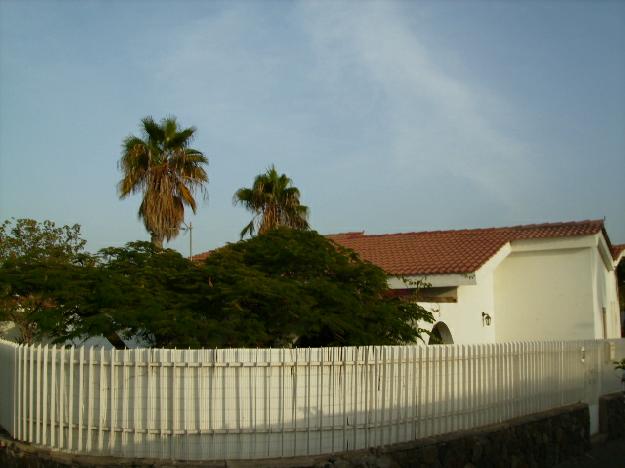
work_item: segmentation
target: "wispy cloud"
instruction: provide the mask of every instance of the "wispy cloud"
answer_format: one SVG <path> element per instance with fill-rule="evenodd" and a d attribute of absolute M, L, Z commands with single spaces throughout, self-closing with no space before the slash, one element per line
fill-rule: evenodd
<path fill-rule="evenodd" d="M 432 28 L 426 28 L 419 4 L 396 2 L 311 2 L 288 3 L 269 10 L 250 3 L 222 4 L 190 21 L 168 30 L 164 45 L 156 56 L 146 58 L 153 93 L 162 95 L 161 107 L 198 127 L 207 136 L 211 168 L 211 214 L 226 224 L 239 224 L 245 213 L 231 208 L 231 193 L 272 162 L 295 179 L 312 208 L 314 226 L 322 230 L 357 228 L 389 230 L 528 222 L 565 218 L 553 194 L 560 182 L 559 170 L 545 164 L 541 142 L 528 137 L 527 124 L 528 113 L 518 113 L 514 103 L 519 96 L 499 95 L 479 79 L 491 77 L 492 69 L 475 70 L 475 43 L 469 55 L 438 42 Z"/>
<path fill-rule="evenodd" d="M 401 6 L 390 2 L 362 2 L 357 9 L 350 4 L 308 3 L 301 5 L 302 23 L 309 35 L 318 59 L 319 73 L 334 82 L 353 79 L 368 80 L 373 83 L 376 91 L 384 96 L 384 115 L 388 137 L 388 157 L 401 170 L 417 164 L 425 173 L 449 174 L 470 180 L 473 184 L 504 201 L 511 202 L 518 195 L 509 183 L 533 171 L 526 145 L 497 128 L 496 122 L 491 122 L 484 106 L 499 106 L 495 113 L 506 113 L 505 105 L 495 97 L 444 70 L 436 61 L 436 50 L 429 50 L 420 39 L 413 26 L 402 17 Z"/>

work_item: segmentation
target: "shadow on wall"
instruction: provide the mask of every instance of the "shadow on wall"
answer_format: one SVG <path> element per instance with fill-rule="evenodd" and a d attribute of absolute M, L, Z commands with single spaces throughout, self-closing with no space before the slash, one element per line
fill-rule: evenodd
<path fill-rule="evenodd" d="M 155 427 L 146 433 L 145 429 L 123 431 L 120 427 L 112 433 L 108 430 L 100 431 L 95 427 L 72 430 L 72 440 L 81 442 L 73 448 L 79 452 L 88 449 L 89 455 L 137 458 L 154 458 L 184 460 L 221 460 L 231 458 L 253 459 L 292 456 L 306 456 L 363 449 L 407 442 L 461 430 L 470 430 L 525 415 L 541 413 L 547 409 L 538 405 L 534 395 L 528 395 L 513 404 L 511 399 L 498 401 L 496 392 L 486 389 L 478 397 L 483 400 L 469 411 L 463 411 L 460 401 L 468 401 L 460 395 L 453 405 L 459 412 L 455 414 L 443 412 L 442 407 L 449 408 L 450 402 L 443 402 L 424 387 L 416 394 L 420 404 L 416 406 L 392 400 L 385 405 L 368 411 L 356 410 L 348 413 L 326 414 L 312 410 L 310 415 L 289 420 L 254 424 L 249 420 L 239 428 L 221 424 L 203 432 L 196 427 L 189 431 L 179 431 L 173 437 L 167 429 L 164 433 Z M 162 408 L 153 408 L 155 419 L 160 420 Z M 63 439 L 67 441 L 70 435 L 66 427 L 63 431 Z M 381 404 L 382 390 L 374 400 Z M 128 415 L 135 414 L 133 406 L 128 407 Z M 299 413 L 307 408 L 295 409 Z M 535 415 L 531 420 L 535 427 Z"/>

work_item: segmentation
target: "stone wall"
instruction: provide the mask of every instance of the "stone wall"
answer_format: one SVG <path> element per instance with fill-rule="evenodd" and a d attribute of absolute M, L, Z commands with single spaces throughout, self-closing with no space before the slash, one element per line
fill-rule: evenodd
<path fill-rule="evenodd" d="M 481 428 L 372 449 L 341 453 L 333 455 L 265 460 L 192 462 L 146 459 L 122 459 L 107 457 L 90 457 L 60 453 L 13 441 L 5 436 L 0 439 L 0 467 L 54 468 L 100 466 L 168 467 L 173 466 L 196 467 L 237 467 L 241 468 L 264 467 L 312 467 L 316 468 L 385 467 L 487 468 L 492 467 L 512 468 L 531 467 L 550 467 L 564 460 L 581 455 L 590 448 L 589 426 L 590 422 L 588 406 L 584 404 L 576 404 Z"/>
<path fill-rule="evenodd" d="M 621 392 L 600 396 L 599 403 L 599 432 L 606 435 L 608 440 L 625 438 L 625 394 Z"/>
<path fill-rule="evenodd" d="M 588 406 L 584 404 L 577 404 L 477 429 L 458 432 L 402 444 L 384 447 L 374 450 L 350 453 L 316 466 L 362 467 L 369 466 L 408 467 L 457 467 L 461 468 L 482 467 L 500 467 L 504 468 L 525 467 L 551 467 L 567 459 L 581 455 L 590 448 L 589 427 L 590 423 Z"/>

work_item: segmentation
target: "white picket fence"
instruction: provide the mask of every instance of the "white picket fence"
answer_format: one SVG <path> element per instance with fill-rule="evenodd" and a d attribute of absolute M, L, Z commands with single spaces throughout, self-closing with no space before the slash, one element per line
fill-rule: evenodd
<path fill-rule="evenodd" d="M 621 390 L 621 373 L 614 370 L 611 361 L 625 357 L 625 340 L 513 343 L 476 345 L 355 347 L 311 349 L 233 349 L 197 350 L 143 349 L 121 351 L 79 347 L 20 346 L 0 340 L 0 424 L 17 439 L 63 451 L 125 456 L 183 459 L 238 459 L 320 454 L 388 444 L 494 423 L 580 401 L 596 406 L 598 395 Z"/>

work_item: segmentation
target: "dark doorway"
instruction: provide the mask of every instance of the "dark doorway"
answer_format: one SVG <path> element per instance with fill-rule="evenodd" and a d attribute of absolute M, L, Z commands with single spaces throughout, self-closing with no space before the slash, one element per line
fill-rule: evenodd
<path fill-rule="evenodd" d="M 454 344 L 453 338 L 449 329 L 447 325 L 443 322 L 439 322 L 435 324 L 432 330 L 428 344 Z"/>

